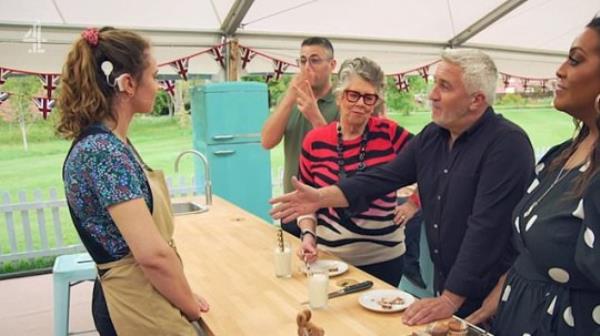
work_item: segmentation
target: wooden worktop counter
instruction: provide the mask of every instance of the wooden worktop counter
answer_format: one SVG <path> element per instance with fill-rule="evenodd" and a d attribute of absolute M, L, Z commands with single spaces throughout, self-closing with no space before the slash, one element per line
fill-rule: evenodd
<path fill-rule="evenodd" d="M 183 262 L 187 277 L 193 290 L 207 299 L 211 307 L 210 312 L 204 315 L 203 320 L 210 333 L 217 336 L 266 335 L 296 335 L 296 314 L 306 307 L 299 304 L 308 299 L 307 279 L 300 271 L 301 262 L 293 254 L 292 259 L 293 277 L 286 279 L 276 278 L 274 274 L 273 249 L 276 245 L 276 227 L 218 197 L 214 197 L 209 212 L 175 217 L 175 241 Z M 401 313 L 379 313 L 368 311 L 358 304 L 358 298 L 364 291 L 329 300 L 327 309 L 314 310 L 311 321 L 324 328 L 326 335 L 363 336 L 374 335 L 408 335 L 413 331 L 423 328 L 405 326 L 401 320 Z M 343 279 L 353 279 L 357 281 L 372 280 L 374 284 L 373 289 L 393 288 L 383 282 L 351 266 L 347 273 L 330 278 L 330 292 L 340 288 L 335 283 Z M 285 239 L 289 241 L 294 252 L 299 244 L 296 238 L 286 234 Z"/>

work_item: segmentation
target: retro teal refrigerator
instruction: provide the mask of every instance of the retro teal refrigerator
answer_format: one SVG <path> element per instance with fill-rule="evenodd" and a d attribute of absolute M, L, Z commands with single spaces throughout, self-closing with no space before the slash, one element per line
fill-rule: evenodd
<path fill-rule="evenodd" d="M 268 202 L 272 193 L 270 155 L 269 151 L 262 148 L 260 140 L 261 129 L 269 113 L 267 84 L 255 82 L 225 82 L 221 83 L 213 83 L 191 88 L 191 103 L 193 126 L 194 148 L 206 155 L 209 164 L 213 193 L 258 216 L 272 224 L 272 220 L 268 213 L 270 209 Z M 204 190 L 203 166 L 197 164 L 196 171 L 198 190 Z"/>

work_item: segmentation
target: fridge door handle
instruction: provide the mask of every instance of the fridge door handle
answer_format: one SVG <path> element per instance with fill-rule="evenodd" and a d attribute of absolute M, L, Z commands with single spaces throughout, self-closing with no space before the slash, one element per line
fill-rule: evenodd
<path fill-rule="evenodd" d="M 232 140 L 235 136 L 233 135 L 216 135 L 211 138 L 214 138 L 212 139 L 217 141 Z"/>
<path fill-rule="evenodd" d="M 222 156 L 235 154 L 235 150 L 217 150 L 219 151 L 214 151 L 213 154 L 217 156 Z"/>

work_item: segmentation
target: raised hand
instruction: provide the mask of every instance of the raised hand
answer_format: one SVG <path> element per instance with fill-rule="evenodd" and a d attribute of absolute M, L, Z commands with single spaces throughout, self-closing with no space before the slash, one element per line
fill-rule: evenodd
<path fill-rule="evenodd" d="M 304 116 L 308 120 L 312 123 L 316 119 L 320 118 L 321 114 L 317 102 L 317 100 L 314 94 L 311 86 L 310 81 L 306 79 L 298 83 L 292 83 L 295 92 L 296 98 L 296 103 L 299 110 Z"/>

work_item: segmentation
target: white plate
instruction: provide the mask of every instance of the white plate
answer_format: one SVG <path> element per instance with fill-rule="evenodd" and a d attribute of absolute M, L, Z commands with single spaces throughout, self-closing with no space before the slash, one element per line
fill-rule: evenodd
<path fill-rule="evenodd" d="M 329 269 L 329 276 L 332 277 L 343 274 L 348 271 L 348 264 L 342 261 L 337 260 L 325 259 L 320 259 L 310 265 L 312 267 Z M 303 268 L 303 271 L 306 272 L 306 268 Z M 330 270 L 335 269 L 337 270 Z"/>
<path fill-rule="evenodd" d="M 407 293 L 400 290 L 394 289 L 375 289 L 365 293 L 359 297 L 359 303 L 367 309 L 379 312 L 397 312 L 401 311 L 405 309 L 412 304 L 416 300 L 413 296 Z M 401 304 L 393 304 L 391 309 L 386 309 L 381 306 L 378 302 L 379 300 L 384 298 L 390 300 L 392 300 L 397 297 L 401 298 L 404 302 Z"/>

